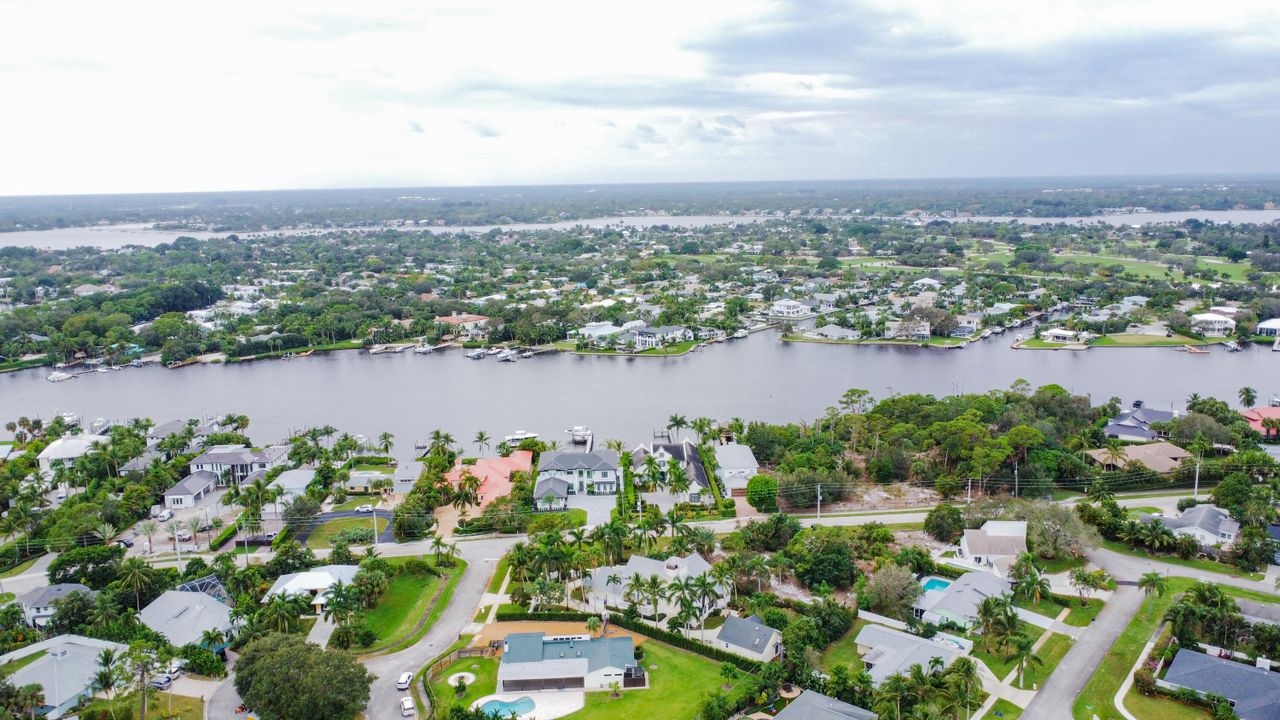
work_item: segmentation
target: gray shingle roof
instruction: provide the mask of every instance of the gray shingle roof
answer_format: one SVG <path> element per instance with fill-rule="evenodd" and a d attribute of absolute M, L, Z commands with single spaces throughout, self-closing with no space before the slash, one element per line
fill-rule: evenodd
<path fill-rule="evenodd" d="M 566 498 L 568 494 L 568 483 L 565 479 L 548 477 L 542 478 L 540 477 L 535 486 L 532 497 L 536 500 L 549 496 L 561 498 Z"/>
<path fill-rule="evenodd" d="M 860 631 L 855 640 L 857 645 L 872 648 L 864 657 L 874 684 L 878 685 L 892 675 L 909 673 L 911 667 L 918 664 L 927 669 L 933 657 L 940 658 L 944 666 L 948 665 L 960 654 L 960 650 L 954 646 L 873 624 L 867 624 Z"/>
<path fill-rule="evenodd" d="M 1166 673 L 1165 680 L 1171 684 L 1206 693 L 1217 693 L 1235 702 L 1234 712 L 1243 720 L 1280 720 L 1280 674 L 1230 660 L 1210 656 L 1181 648 Z"/>
<path fill-rule="evenodd" d="M 877 715 L 872 712 L 810 690 L 806 690 L 775 716 L 775 720 L 876 720 Z"/>
<path fill-rule="evenodd" d="M 148 627 L 164 636 L 176 648 L 192 643 L 199 643 L 204 630 L 214 629 L 227 633 L 231 630 L 230 607 L 203 592 L 180 591 L 172 590 L 163 593 L 139 613 L 138 620 Z"/>
<path fill-rule="evenodd" d="M 1145 523 L 1157 519 L 1172 530 L 1194 527 L 1212 535 L 1216 536 L 1222 533 L 1234 534 L 1239 531 L 1240 525 L 1236 520 L 1232 519 L 1227 511 L 1210 504 L 1202 504 L 1186 509 L 1179 518 L 1154 518 L 1148 515 L 1141 518 Z"/>
<path fill-rule="evenodd" d="M 617 470 L 619 466 L 619 455 L 613 450 L 600 450 L 591 452 L 559 451 L 551 451 L 543 453 L 540 458 L 539 466 L 541 470 Z"/>
<path fill-rule="evenodd" d="M 718 641 L 748 650 L 755 653 L 764 653 L 770 651 L 772 645 L 780 639 L 776 630 L 764 624 L 758 617 L 754 616 L 745 619 L 734 616 L 728 616 L 716 637 Z"/>
<path fill-rule="evenodd" d="M 49 607 L 56 601 L 64 598 L 71 593 L 80 592 L 94 594 L 87 586 L 76 583 L 61 583 L 37 589 L 23 595 L 18 598 L 19 603 L 28 607 Z"/>
<path fill-rule="evenodd" d="M 194 495 L 207 489 L 216 483 L 218 478 L 217 474 L 211 471 L 201 470 L 188 475 L 164 493 L 165 497 Z"/>

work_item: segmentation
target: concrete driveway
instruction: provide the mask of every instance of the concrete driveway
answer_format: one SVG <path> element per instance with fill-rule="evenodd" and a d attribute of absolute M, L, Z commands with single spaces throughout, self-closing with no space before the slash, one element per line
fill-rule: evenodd
<path fill-rule="evenodd" d="M 595 526 L 609 523 L 611 511 L 617 506 L 616 495 L 598 495 L 576 494 L 568 497 L 567 502 L 569 508 L 584 509 L 587 514 L 586 525 Z"/>

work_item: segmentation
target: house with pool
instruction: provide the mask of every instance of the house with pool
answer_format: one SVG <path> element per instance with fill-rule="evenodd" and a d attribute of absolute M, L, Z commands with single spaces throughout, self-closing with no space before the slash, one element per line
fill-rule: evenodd
<path fill-rule="evenodd" d="M 1028 524 L 1024 521 L 1003 521 L 993 520 L 985 522 L 981 528 L 965 530 L 960 542 L 958 560 L 952 560 L 951 564 L 984 571 L 1002 577 L 1007 577 L 1008 571 L 1019 555 L 1027 551 L 1026 537 Z"/>
<path fill-rule="evenodd" d="M 1010 585 L 1004 578 L 986 572 L 972 571 L 953 581 L 935 577 L 929 577 L 922 580 L 923 592 L 912 608 L 917 619 L 939 625 L 949 622 L 964 627 L 973 626 L 977 621 L 979 604 L 988 597 L 998 597 L 1010 593 Z"/>
<path fill-rule="evenodd" d="M 578 690 L 609 690 L 611 684 L 616 683 L 620 689 L 647 688 L 647 678 L 643 668 L 636 660 L 633 640 L 630 636 L 608 637 L 593 637 L 589 635 L 549 636 L 541 632 L 511 633 L 504 640 L 497 676 L 497 690 L 501 693 Z"/>

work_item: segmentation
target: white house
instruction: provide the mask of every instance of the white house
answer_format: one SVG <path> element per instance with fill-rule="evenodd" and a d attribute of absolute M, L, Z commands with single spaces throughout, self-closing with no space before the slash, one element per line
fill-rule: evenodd
<path fill-rule="evenodd" d="M 64 435 L 48 444 L 38 455 L 38 466 L 43 476 L 51 477 L 56 463 L 60 462 L 67 467 L 76 459 L 88 454 L 96 445 L 104 447 L 110 443 L 110 437 L 92 434 Z"/>
<path fill-rule="evenodd" d="M 1221 546 L 1226 547 L 1233 543 L 1240 529 L 1240 525 L 1226 510 L 1211 504 L 1200 504 L 1187 509 L 1177 518 L 1156 518 L 1145 515 L 1139 518 L 1144 523 L 1161 522 L 1176 535 L 1193 537 L 1204 547 Z"/>
<path fill-rule="evenodd" d="M 281 575 L 264 596 L 262 602 L 266 603 L 274 595 L 296 596 L 305 598 L 315 609 L 318 615 L 327 602 L 326 591 L 339 581 L 349 585 L 353 580 L 359 567 L 352 565 L 325 565 L 301 572 Z"/>
<path fill-rule="evenodd" d="M 827 324 L 812 331 L 812 335 L 822 339 L 837 340 L 853 340 L 862 338 L 859 331 L 846 328 L 833 324 Z"/>
<path fill-rule="evenodd" d="M 435 323 L 450 326 L 451 330 L 455 335 L 469 339 L 482 339 L 487 337 L 487 324 L 489 320 L 487 316 L 472 314 L 463 314 L 456 311 L 448 316 L 438 316 L 433 319 Z"/>
<path fill-rule="evenodd" d="M 949 622 L 965 627 L 974 625 L 978 618 L 978 607 L 987 597 L 999 597 L 1009 593 L 1010 587 L 1007 581 L 992 574 L 974 571 L 968 572 L 940 589 L 926 589 L 913 606 L 915 617 L 923 621 L 938 624 Z"/>
<path fill-rule="evenodd" d="M 634 331 L 634 342 L 637 349 L 651 349 L 694 339 L 693 333 L 686 328 L 678 326 L 669 326 L 651 327 L 647 326 Z"/>
<path fill-rule="evenodd" d="M 562 478 L 540 476 L 534 487 L 533 496 L 537 510 L 542 511 L 557 511 L 566 509 L 569 492 L 569 482 Z"/>
<path fill-rule="evenodd" d="M 503 651 L 497 674 L 497 689 L 503 693 L 524 693 L 541 691 L 588 690 L 606 690 L 615 682 L 622 689 L 647 687 L 644 670 L 636 660 L 633 639 L 627 635 L 616 637 L 593 637 L 589 635 L 548 636 L 543 632 L 512 633 L 503 640 Z"/>
<path fill-rule="evenodd" d="M 960 649 L 941 638 L 929 639 L 872 623 L 863 626 L 854 640 L 864 663 L 865 670 L 870 674 L 873 686 L 878 686 L 887 678 L 897 674 L 908 675 L 913 664 L 928 668 L 935 657 L 946 667 L 962 654 Z"/>
<path fill-rule="evenodd" d="M 594 342 L 623 332 L 624 328 L 613 325 L 611 322 L 603 321 L 601 322 L 592 322 L 587 324 L 575 331 L 575 334 L 582 339 Z"/>
<path fill-rule="evenodd" d="M 602 567 L 594 570 L 590 577 L 590 598 L 597 608 L 612 607 L 624 608 L 632 602 L 628 598 L 628 585 L 636 578 L 647 580 L 654 576 L 660 578 L 665 586 L 674 580 L 699 577 L 710 574 L 711 566 L 700 554 L 693 553 L 683 557 L 673 556 L 664 560 L 651 559 L 637 554 L 631 556 L 626 565 Z M 678 606 L 664 595 L 658 599 L 657 612 L 671 617 L 679 612 Z M 713 609 L 726 607 L 728 602 L 728 592 L 720 592 L 720 598 L 706 608 L 708 613 Z M 652 615 L 651 599 L 642 595 L 635 598 L 641 605 L 642 612 Z"/>
<path fill-rule="evenodd" d="M 887 321 L 885 324 L 884 339 L 903 339 L 923 341 L 929 340 L 931 333 L 931 324 L 926 321 L 913 321 L 904 320 L 900 321 Z"/>
<path fill-rule="evenodd" d="M 277 488 L 282 492 L 280 502 L 287 502 L 305 494 L 307 488 L 314 479 L 315 475 L 315 470 L 308 468 L 297 468 L 281 472 L 272 483 L 270 487 Z"/>
<path fill-rule="evenodd" d="M 566 481 L 568 494 L 614 494 L 619 491 L 622 481 L 620 470 L 618 453 L 611 450 L 598 450 L 591 452 L 563 451 L 549 451 L 541 454 L 538 468 L 539 480 L 548 479 L 560 479 Z"/>
<path fill-rule="evenodd" d="M 1256 334 L 1264 336 L 1273 337 L 1280 336 L 1280 318 L 1273 318 L 1259 322 L 1256 328 Z"/>
<path fill-rule="evenodd" d="M 1023 521 L 993 521 L 988 521 L 979 529 L 969 529 L 965 531 L 960 541 L 959 557 L 974 567 L 1004 578 L 1017 556 L 1027 551 L 1026 541 L 1027 523 Z"/>
<path fill-rule="evenodd" d="M 111 649 L 118 657 L 128 650 L 127 645 L 76 635 L 62 635 L 30 645 L 0 656 L 0 667 L 33 656 L 37 657 L 13 672 L 7 679 L 15 688 L 33 684 L 41 687 L 45 705 L 35 709 L 35 715 L 52 720 L 56 720 L 68 714 L 83 700 L 91 699 L 95 692 L 95 677 L 99 669 L 98 659 L 103 649 Z"/>
<path fill-rule="evenodd" d="M 1213 337 L 1223 337 L 1235 331 L 1236 321 L 1222 314 L 1209 312 L 1192 315 L 1192 327 L 1206 336 Z"/>
<path fill-rule="evenodd" d="M 192 473 L 164 492 L 164 500 L 166 508 L 185 508 L 194 507 L 198 501 L 215 488 L 219 479 L 217 475 L 210 471 L 201 470 Z"/>
<path fill-rule="evenodd" d="M 806 305 L 795 300 L 787 299 L 782 299 L 773 302 L 770 308 L 769 315 L 773 317 L 784 318 L 802 318 L 812 314 L 811 308 Z"/>
<path fill-rule="evenodd" d="M 254 449 L 241 445 L 218 445 L 210 448 L 192 460 L 189 466 L 191 473 L 206 471 L 214 473 L 219 486 L 226 485 L 228 481 L 235 484 L 239 484 L 255 471 L 269 469 L 287 462 L 289 448 L 285 446 L 271 446 L 261 449 Z"/>
<path fill-rule="evenodd" d="M 750 447 L 736 443 L 729 443 L 715 447 L 715 454 L 717 463 L 716 474 L 725 492 L 734 495 L 745 495 L 747 484 L 751 477 L 755 476 L 759 470 L 759 465 Z"/>
<path fill-rule="evenodd" d="M 675 493 L 679 500 L 697 504 L 704 504 L 714 501 L 714 495 L 697 447 L 687 439 L 679 443 L 654 443 L 648 446 L 640 445 L 632 452 L 633 464 L 633 471 L 640 475 L 648 471 L 645 458 L 652 455 L 660 472 L 664 478 L 668 477 L 673 462 L 682 468 L 689 483 L 688 489 L 682 492 Z"/>
<path fill-rule="evenodd" d="M 223 635 L 224 641 L 206 649 L 216 651 L 224 647 L 234 632 L 234 624 L 231 617 L 231 607 L 203 592 L 170 590 L 161 594 L 138 614 L 138 621 L 165 637 L 174 647 L 181 647 L 189 644 L 202 645 L 205 631 L 217 631 Z"/>
<path fill-rule="evenodd" d="M 17 601 L 23 612 L 24 619 L 29 626 L 36 628 L 43 628 L 56 611 L 55 603 L 73 593 L 84 593 L 91 596 L 97 594 L 86 586 L 78 583 L 60 583 L 36 589 L 18 597 Z"/>
<path fill-rule="evenodd" d="M 727 616 L 712 644 L 717 648 L 759 662 L 768 662 L 777 658 L 782 649 L 781 634 L 775 629 L 764 624 L 762 619 L 754 615 L 745 619 L 734 616 Z"/>
<path fill-rule="evenodd" d="M 1041 338 L 1046 342 L 1063 344 L 1077 341 L 1080 333 L 1062 328 L 1053 328 L 1041 333 Z"/>

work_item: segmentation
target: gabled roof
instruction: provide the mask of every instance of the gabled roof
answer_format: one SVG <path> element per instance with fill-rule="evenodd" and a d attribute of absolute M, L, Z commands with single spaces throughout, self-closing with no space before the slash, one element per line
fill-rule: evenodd
<path fill-rule="evenodd" d="M 927 590 L 916 603 L 916 607 L 933 612 L 961 624 L 968 623 L 977 617 L 977 607 L 987 597 L 998 597 L 1009 592 L 1009 583 L 993 574 L 977 571 L 971 571 L 966 573 L 942 590 Z"/>
<path fill-rule="evenodd" d="M 532 497 L 536 500 L 549 496 L 563 498 L 568 496 L 569 482 L 561 478 L 549 477 L 540 477 L 535 486 Z"/>
<path fill-rule="evenodd" d="M 775 720 L 876 720 L 877 715 L 870 711 L 821 694 L 811 690 L 805 690 L 775 716 Z"/>
<path fill-rule="evenodd" d="M 231 608 L 204 592 L 170 590 L 163 593 L 141 611 L 138 616 L 140 622 L 162 635 L 176 648 L 189 644 L 199 644 L 203 632 L 207 630 L 219 630 L 225 634 L 232 629 L 230 613 Z"/>
<path fill-rule="evenodd" d="M 32 684 L 41 685 L 47 706 L 57 707 L 69 701 L 90 687 L 99 668 L 98 657 L 103 649 L 111 648 L 118 656 L 128 649 L 126 645 L 77 635 L 62 635 L 21 648 L 0 656 L 0 666 L 43 651 L 43 655 L 15 671 L 8 679 L 16 687 Z"/>
<path fill-rule="evenodd" d="M 1236 520 L 1232 519 L 1227 511 L 1212 504 L 1202 504 L 1186 509 L 1179 518 L 1159 518 L 1163 523 L 1172 530 L 1194 527 L 1214 536 L 1224 533 L 1229 534 L 1234 534 L 1239 531 L 1240 525 Z"/>
<path fill-rule="evenodd" d="M 281 575 L 265 595 L 263 601 L 277 594 L 309 596 L 313 593 L 318 593 L 318 597 L 323 601 L 323 592 L 338 581 L 350 584 L 359 568 L 354 565 L 325 565 L 301 572 Z"/>
<path fill-rule="evenodd" d="M 619 466 L 619 458 L 618 453 L 612 450 L 600 450 L 591 452 L 567 451 L 550 451 L 542 453 L 539 462 L 539 470 L 560 470 L 564 471 L 579 470 L 617 470 Z"/>
<path fill-rule="evenodd" d="M 1178 651 L 1165 676 L 1166 683 L 1188 688 L 1204 693 L 1214 693 L 1224 696 L 1235 703 L 1234 712 L 1243 720 L 1280 720 L 1280 674 L 1226 659 L 1214 657 L 1183 648 Z"/>
<path fill-rule="evenodd" d="M 855 640 L 857 645 L 872 648 L 862 659 L 872 668 L 868 671 L 875 686 L 892 675 L 909 673 L 911 667 L 918 664 L 927 669 L 933 658 L 940 658 L 945 667 L 961 654 L 960 650 L 953 646 L 875 624 L 867 624 L 860 631 Z"/>
<path fill-rule="evenodd" d="M 59 583 L 34 590 L 18 597 L 19 604 L 29 607 L 51 607 L 55 601 L 60 600 L 75 592 L 80 592 L 92 595 L 96 594 L 86 586 L 78 583 Z"/>
<path fill-rule="evenodd" d="M 216 473 L 206 470 L 201 470 L 190 474 L 181 480 L 172 487 L 164 492 L 165 497 L 193 495 L 202 492 L 217 482 L 218 477 Z"/>
<path fill-rule="evenodd" d="M 780 635 L 777 630 L 764 624 L 758 616 L 752 616 L 746 619 L 733 616 L 728 616 L 716 636 L 716 640 L 756 653 L 764 653 L 770 650 L 771 646 L 780 641 Z"/>
<path fill-rule="evenodd" d="M 727 469 L 758 469 L 758 462 L 749 446 L 737 443 L 729 443 L 715 447 L 715 456 L 719 467 Z"/>
<path fill-rule="evenodd" d="M 95 444 L 106 446 L 112 441 L 108 436 L 89 434 L 63 436 L 53 441 L 40 452 L 38 456 L 39 460 L 68 460 L 80 457 L 88 453 Z"/>

